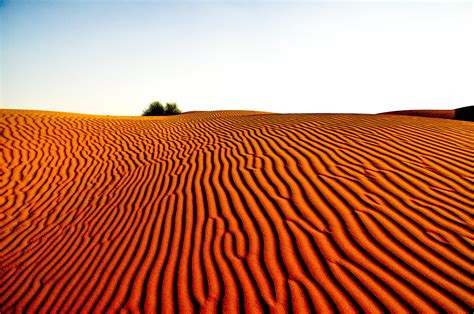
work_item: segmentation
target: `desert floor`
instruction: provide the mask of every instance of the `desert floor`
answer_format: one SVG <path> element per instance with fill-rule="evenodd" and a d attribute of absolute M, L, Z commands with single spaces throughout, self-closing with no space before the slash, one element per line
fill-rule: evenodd
<path fill-rule="evenodd" d="M 127 310 L 134 312 L 188 312 L 192 310 L 208 312 L 333 312 L 468 312 L 474 308 L 473 281 L 473 123 L 445 119 L 384 115 L 273 114 L 233 111 L 188 113 L 172 117 L 108 117 L 35 111 L 0 110 L 0 312 L 96 312 Z"/>

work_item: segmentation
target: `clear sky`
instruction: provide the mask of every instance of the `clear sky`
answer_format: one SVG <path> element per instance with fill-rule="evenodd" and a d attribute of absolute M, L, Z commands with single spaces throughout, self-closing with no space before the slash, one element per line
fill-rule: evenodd
<path fill-rule="evenodd" d="M 38 1 L 0 0 L 0 35 L 1 81 L 0 108 L 19 108 L 116 115 L 139 115 L 152 100 L 176 101 L 183 111 L 240 109 L 279 112 L 340 112 L 373 113 L 400 109 L 453 108 L 474 104 L 473 78 L 474 30 L 472 2 L 442 1 L 367 1 L 268 1 L 262 0 L 170 1 Z"/>

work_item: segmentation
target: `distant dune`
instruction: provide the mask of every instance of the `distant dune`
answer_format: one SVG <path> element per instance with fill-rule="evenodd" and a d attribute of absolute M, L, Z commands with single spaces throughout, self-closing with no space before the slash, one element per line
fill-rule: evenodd
<path fill-rule="evenodd" d="M 381 114 L 399 115 L 416 116 L 423 117 L 440 118 L 461 120 L 468 121 L 474 121 L 474 106 L 467 106 L 469 107 L 464 107 L 456 109 L 448 110 L 408 110 L 385 112 Z"/>
<path fill-rule="evenodd" d="M 109 117 L 33 111 L 0 110 L 1 171 L 0 194 L 0 312 L 84 313 L 126 310 L 134 312 L 262 312 L 368 312 L 468 313 L 474 308 L 473 281 L 473 145 L 474 123 L 448 119 L 419 119 L 398 115 L 265 114 L 241 111 L 195 112 L 172 117 Z"/>

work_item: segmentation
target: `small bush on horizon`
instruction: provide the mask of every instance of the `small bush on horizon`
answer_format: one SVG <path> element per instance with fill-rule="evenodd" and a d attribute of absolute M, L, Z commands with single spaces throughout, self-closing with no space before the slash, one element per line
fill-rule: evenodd
<path fill-rule="evenodd" d="M 181 113 L 181 111 L 178 107 L 176 103 L 166 103 L 165 110 L 165 115 L 176 115 Z"/>
<path fill-rule="evenodd" d="M 163 116 L 176 115 L 181 113 L 181 111 L 178 107 L 176 103 L 168 103 L 167 102 L 165 106 L 158 101 L 153 101 L 155 102 L 150 103 L 149 107 L 143 111 L 142 116 Z"/>

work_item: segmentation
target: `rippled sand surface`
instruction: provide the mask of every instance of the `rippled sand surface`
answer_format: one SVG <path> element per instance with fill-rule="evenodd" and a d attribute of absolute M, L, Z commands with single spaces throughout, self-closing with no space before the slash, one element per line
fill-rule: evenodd
<path fill-rule="evenodd" d="M 133 312 L 291 312 L 415 312 L 468 312 L 474 307 L 473 284 L 473 123 L 443 119 L 385 115 L 272 114 L 240 111 L 197 112 L 171 117 L 108 117 L 34 111 L 0 110 L 0 312 L 80 312 L 129 310 Z"/>

